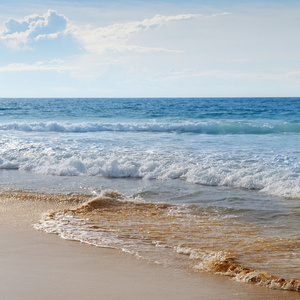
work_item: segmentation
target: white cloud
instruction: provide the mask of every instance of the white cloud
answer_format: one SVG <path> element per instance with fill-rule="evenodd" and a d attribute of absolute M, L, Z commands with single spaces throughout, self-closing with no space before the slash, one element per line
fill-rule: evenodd
<path fill-rule="evenodd" d="M 76 66 L 69 66 L 65 65 L 63 61 L 58 59 L 54 59 L 54 60 L 48 62 L 44 61 L 40 61 L 34 64 L 18 63 L 9 64 L 6 66 L 0 67 L 0 72 L 14 72 L 33 71 L 55 71 L 59 72 L 66 71 L 72 71 L 76 70 Z"/>
<path fill-rule="evenodd" d="M 127 70 L 132 70 L 132 67 L 138 65 L 148 65 L 150 60 L 144 54 L 146 53 L 155 54 L 183 54 L 182 50 L 160 46 L 161 39 L 156 39 L 155 36 L 160 28 L 168 24 L 172 26 L 174 22 L 177 27 L 167 28 L 173 32 L 180 26 L 180 22 L 184 22 L 198 18 L 212 18 L 223 15 L 228 13 L 223 13 L 207 16 L 199 14 L 180 14 L 171 16 L 155 15 L 154 17 L 137 21 L 118 23 L 103 27 L 93 27 L 90 25 L 83 27 L 69 25 L 67 32 L 77 39 L 86 51 L 84 55 L 78 56 L 75 63 L 79 68 L 70 74 L 74 77 L 79 78 L 93 79 L 108 73 L 110 69 L 114 69 L 119 74 L 127 74 Z M 141 45 L 138 35 L 147 31 L 151 31 L 151 38 L 147 41 L 156 43 L 158 46 L 149 46 Z M 157 65 L 165 63 L 162 55 L 156 62 Z M 153 73 L 149 70 L 143 73 Z M 134 36 L 135 41 L 131 40 Z M 140 72 L 133 72 L 137 74 Z"/>
<path fill-rule="evenodd" d="M 240 70 L 236 71 L 228 70 L 218 70 L 220 69 L 202 71 L 191 69 L 185 69 L 183 70 L 174 72 L 168 76 L 166 76 L 163 78 L 159 78 L 159 80 L 171 81 L 175 80 L 196 78 L 200 80 L 204 78 L 209 78 L 209 77 L 217 79 L 221 79 L 250 80 L 264 80 L 281 81 L 293 79 L 298 82 L 300 78 L 300 70 L 288 71 L 281 71 L 274 75 L 274 71 L 268 70 L 270 71 L 261 71 L 253 72 L 244 70 L 244 71 Z"/>
<path fill-rule="evenodd" d="M 148 51 L 161 52 L 178 52 L 177 50 L 161 48 L 159 47 L 144 47 L 137 45 L 128 45 L 127 43 L 130 37 L 140 32 L 160 27 L 168 22 L 188 20 L 202 16 L 198 14 L 179 14 L 181 15 L 169 16 L 157 15 L 150 19 L 145 19 L 141 21 L 137 21 L 124 23 L 118 23 L 105 27 L 91 28 L 91 25 L 84 28 L 73 27 L 70 31 L 84 46 L 88 52 L 97 53 L 101 53 L 107 50 L 119 51 L 131 51 L 144 52 Z"/>
<path fill-rule="evenodd" d="M 58 34 L 64 32 L 67 27 L 67 18 L 53 10 L 48 10 L 44 15 L 40 16 L 36 14 L 27 16 L 24 19 L 18 20 L 10 18 L 5 24 L 5 31 L 0 34 L 0 40 L 3 40 L 10 48 L 17 49 L 26 49 L 30 48 L 30 44 L 35 41 L 37 41 L 42 38 L 56 38 Z"/>
<path fill-rule="evenodd" d="M 214 17 L 218 15 L 205 16 L 198 14 L 181 14 L 168 16 L 160 15 L 156 15 L 152 18 L 145 19 L 140 21 L 134 21 L 122 23 L 117 23 L 104 27 L 93 27 L 90 25 L 83 27 L 79 27 L 71 24 L 65 16 L 60 14 L 53 10 L 49 10 L 43 15 L 33 14 L 19 20 L 11 18 L 5 24 L 5 30 L 0 35 L 0 40 L 4 41 L 8 47 L 19 50 L 24 49 L 33 49 L 35 42 L 40 42 L 44 40 L 55 39 L 63 34 L 75 37 L 88 53 L 102 53 L 106 51 L 113 51 L 120 52 L 124 51 L 141 52 L 172 52 L 176 53 L 181 52 L 175 49 L 168 49 L 161 47 L 147 47 L 139 45 L 133 45 L 129 44 L 129 39 L 136 34 L 140 32 L 144 32 L 151 29 L 156 29 L 168 23 L 184 21 L 201 17 Z"/>
<path fill-rule="evenodd" d="M 115 72 L 125 74 L 132 66 L 149 64 L 148 58 L 144 55 L 146 52 L 155 54 L 162 53 L 166 53 L 181 54 L 183 51 L 177 48 L 180 44 L 169 47 L 167 43 L 162 46 L 162 38 L 155 39 L 159 29 L 167 24 L 171 27 L 165 27 L 168 31 L 175 32 L 181 26 L 181 22 L 187 22 L 190 20 L 200 18 L 204 19 L 217 17 L 227 13 L 211 15 L 192 14 L 164 15 L 156 15 L 151 18 L 143 19 L 139 21 L 133 21 L 113 24 L 108 26 L 98 27 L 92 27 L 91 25 L 81 26 L 77 26 L 69 22 L 67 18 L 53 10 L 49 10 L 43 15 L 30 15 L 20 20 L 11 19 L 5 23 L 6 30 L 0 34 L 0 40 L 4 41 L 10 48 L 18 49 L 37 49 L 36 53 L 43 53 L 47 51 L 55 57 L 63 57 L 61 51 L 53 55 L 53 51 L 60 49 L 59 45 L 63 43 L 68 43 L 68 39 L 76 41 L 75 47 L 82 48 L 82 52 L 71 57 L 64 56 L 64 60 L 68 61 L 68 63 L 55 61 L 50 61 L 52 56 L 44 58 L 42 55 L 38 58 L 40 61 L 36 63 L 13 63 L 6 66 L 0 67 L 0 72 L 45 71 L 69 71 L 71 77 L 82 78 L 93 80 L 110 72 Z M 145 33 L 147 31 L 151 31 L 150 46 L 146 45 L 141 42 L 139 34 Z M 161 56 L 159 64 L 164 63 L 164 56 Z M 40 44 L 35 48 L 35 43 Z M 44 41 L 48 43 L 43 44 Z M 44 48 L 40 47 L 42 44 Z M 40 62 L 44 60 L 47 62 Z"/>

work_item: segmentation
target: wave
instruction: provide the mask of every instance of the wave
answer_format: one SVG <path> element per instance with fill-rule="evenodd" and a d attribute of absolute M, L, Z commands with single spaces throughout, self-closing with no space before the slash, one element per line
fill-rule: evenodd
<path fill-rule="evenodd" d="M 221 216 L 217 218 L 211 216 L 205 211 L 193 215 L 193 207 L 159 203 L 146 202 L 141 199 L 133 199 L 111 190 L 104 190 L 98 197 L 87 201 L 77 207 L 49 213 L 38 224 L 33 225 L 37 229 L 50 233 L 54 233 L 65 239 L 78 241 L 101 247 L 108 247 L 124 251 L 153 262 L 175 265 L 182 263 L 184 267 L 192 265 L 194 269 L 208 271 L 231 277 L 237 281 L 250 283 L 271 288 L 300 291 L 300 279 L 285 279 L 281 276 L 291 276 L 288 268 L 294 268 L 294 274 L 299 274 L 299 270 L 293 265 L 299 255 L 296 251 L 298 247 L 298 242 L 295 238 L 276 236 L 266 236 L 262 229 L 252 224 L 243 224 Z M 279 275 L 269 275 L 274 269 Z"/>
<path fill-rule="evenodd" d="M 168 180 L 179 179 L 191 183 L 210 186 L 224 186 L 243 189 L 256 190 L 272 195 L 290 198 L 300 198 L 300 187 L 299 164 L 292 159 L 278 157 L 273 161 L 265 161 L 257 159 L 253 161 L 249 159 L 243 160 L 232 159 L 226 156 L 187 157 L 179 153 L 175 156 L 163 153 L 159 154 L 151 153 L 126 153 L 126 151 L 110 152 L 98 152 L 85 154 L 73 152 L 53 152 L 46 148 L 44 150 L 39 148 L 35 151 L 31 147 L 14 152 L 8 148 L 7 153 L 0 154 L 0 169 L 17 170 L 45 175 L 66 176 L 100 176 L 110 178 L 133 178 L 149 180 Z"/>
<path fill-rule="evenodd" d="M 113 131 L 120 132 L 158 132 L 208 134 L 263 134 L 300 133 L 300 123 L 279 122 L 245 121 L 210 120 L 200 122 L 184 121 L 161 123 L 152 122 L 144 123 L 73 123 L 46 122 L 20 123 L 15 122 L 11 123 L 0 124 L 0 131 L 12 131 L 35 132 L 66 132 L 79 133 Z"/>

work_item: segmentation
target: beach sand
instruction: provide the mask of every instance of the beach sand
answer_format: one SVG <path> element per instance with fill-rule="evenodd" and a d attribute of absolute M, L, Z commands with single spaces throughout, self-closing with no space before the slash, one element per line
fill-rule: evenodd
<path fill-rule="evenodd" d="M 178 270 L 147 263 L 128 254 L 111 249 L 105 249 L 76 242 L 64 240 L 55 235 L 48 234 L 36 230 L 30 226 L 39 220 L 41 214 L 52 207 L 54 203 L 47 203 L 36 201 L 35 203 L 6 201 L 2 196 L 0 200 L 0 271 L 0 299 L 145 299 L 300 299 L 299 293 L 274 290 L 236 282 L 226 277 L 201 272 L 191 273 L 187 270 Z"/>

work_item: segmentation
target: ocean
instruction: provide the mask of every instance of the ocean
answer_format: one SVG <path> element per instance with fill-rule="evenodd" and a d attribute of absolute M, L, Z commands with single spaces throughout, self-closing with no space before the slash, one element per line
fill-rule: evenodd
<path fill-rule="evenodd" d="M 58 211 L 46 212 L 39 222 L 33 225 L 36 229 L 57 234 L 63 238 L 126 252 L 149 262 L 177 268 L 188 268 L 194 272 L 210 272 L 227 276 L 235 280 L 273 288 L 300 292 L 300 98 L 200 98 L 88 99 L 17 99 L 0 99 L 0 192 L 3 197 L 33 201 L 39 197 L 43 201 L 66 201 L 66 207 Z"/>

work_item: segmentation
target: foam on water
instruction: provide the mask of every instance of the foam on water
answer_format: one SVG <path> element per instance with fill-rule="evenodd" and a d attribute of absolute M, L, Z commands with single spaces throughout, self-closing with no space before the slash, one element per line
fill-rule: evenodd
<path fill-rule="evenodd" d="M 244 145 L 237 147 L 234 137 L 224 139 L 223 149 L 218 149 L 219 144 L 214 145 L 213 140 L 202 141 L 206 144 L 210 143 L 210 147 L 201 148 L 201 140 L 198 148 L 194 146 L 195 140 L 194 136 L 185 135 L 160 136 L 154 135 L 146 139 L 136 140 L 134 136 L 114 134 L 105 137 L 101 136 L 85 137 L 69 135 L 61 137 L 53 136 L 37 137 L 3 136 L 0 151 L 0 169 L 13 169 L 47 175 L 70 176 L 102 176 L 112 178 L 135 178 L 163 180 L 181 179 L 191 183 L 213 186 L 225 186 L 238 188 L 259 190 L 268 194 L 292 198 L 300 198 L 300 159 L 293 143 L 294 139 L 289 136 L 285 138 L 287 147 L 291 145 L 290 149 L 285 150 L 285 156 L 275 152 L 277 145 L 273 144 L 267 145 L 273 152 L 260 149 L 264 147 L 257 138 L 251 139 Z M 118 144 L 121 138 L 123 145 Z M 172 147 L 170 152 L 169 143 Z M 167 138 L 168 143 L 164 144 Z"/>

